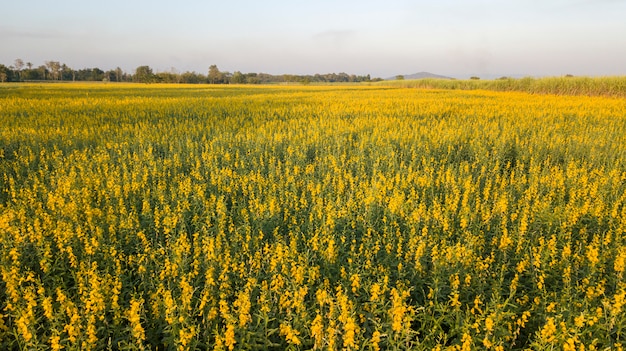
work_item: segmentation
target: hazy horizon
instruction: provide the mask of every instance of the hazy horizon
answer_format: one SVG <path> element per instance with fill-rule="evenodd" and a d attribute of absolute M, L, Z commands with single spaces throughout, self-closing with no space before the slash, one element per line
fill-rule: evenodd
<path fill-rule="evenodd" d="M 206 74 L 209 65 L 216 64 L 221 71 L 262 72 L 273 74 L 307 74 L 339 72 L 385 78 L 399 74 L 410 74 L 424 71 L 460 78 L 476 75 L 486 77 L 501 75 L 555 76 L 568 74 L 592 76 L 626 75 L 626 20 L 626 0 L 569 1 L 559 0 L 472 1 L 448 0 L 435 2 L 390 0 L 383 3 L 376 1 L 332 1 L 300 2 L 277 0 L 262 2 L 247 1 L 209 2 L 184 0 L 173 3 L 162 1 L 110 1 L 103 5 L 74 0 L 51 1 L 35 0 L 4 3 L 5 16 L 0 27 L 0 63 L 10 65 L 18 58 L 38 66 L 49 60 L 60 61 L 75 69 L 98 67 L 105 70 L 119 67 L 131 73 L 137 66 L 149 65 L 156 71 L 194 71 Z"/>

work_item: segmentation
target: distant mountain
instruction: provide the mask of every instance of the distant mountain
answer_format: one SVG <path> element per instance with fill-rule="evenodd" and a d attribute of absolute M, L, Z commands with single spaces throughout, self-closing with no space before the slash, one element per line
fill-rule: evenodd
<path fill-rule="evenodd" d="M 421 72 L 417 73 L 408 75 L 404 75 L 404 79 L 408 80 L 415 79 L 433 78 L 440 79 L 454 79 L 451 77 L 435 74 L 428 72 Z M 395 77 L 391 77 L 386 79 L 387 80 L 394 80 L 397 78 Z"/>

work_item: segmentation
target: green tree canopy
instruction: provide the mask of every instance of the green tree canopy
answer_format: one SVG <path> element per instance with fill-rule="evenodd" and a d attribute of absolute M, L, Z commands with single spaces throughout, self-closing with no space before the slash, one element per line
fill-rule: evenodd
<path fill-rule="evenodd" d="M 134 81 L 138 82 L 147 83 L 153 82 L 155 77 L 152 70 L 149 66 L 145 65 L 146 66 L 141 66 L 137 67 L 135 72 Z"/>
<path fill-rule="evenodd" d="M 221 84 L 226 82 L 224 73 L 220 72 L 218 68 L 218 67 L 214 64 L 209 67 L 208 77 L 208 82 L 211 84 Z"/>

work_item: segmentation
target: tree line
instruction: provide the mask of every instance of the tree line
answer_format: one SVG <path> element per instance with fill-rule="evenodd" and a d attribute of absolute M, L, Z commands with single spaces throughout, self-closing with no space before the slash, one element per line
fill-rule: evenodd
<path fill-rule="evenodd" d="M 8 66 L 0 63 L 0 82 L 56 81 L 93 81 L 116 82 L 162 83 L 211 84 L 257 84 L 280 83 L 300 83 L 304 84 L 329 82 L 360 82 L 381 81 L 381 78 L 371 78 L 369 74 L 364 76 L 344 73 L 336 73 L 305 75 L 295 75 L 289 74 L 275 75 L 264 73 L 249 73 L 220 71 L 216 65 L 211 65 L 206 75 L 201 73 L 187 71 L 182 73 L 173 68 L 169 71 L 161 72 L 155 72 L 149 65 L 143 65 L 136 68 L 134 73 L 127 73 L 119 67 L 105 71 L 99 68 L 85 68 L 76 70 L 58 61 L 47 61 L 42 65 L 36 66 L 29 62 L 25 62 L 21 59 L 16 59 L 13 64 Z"/>

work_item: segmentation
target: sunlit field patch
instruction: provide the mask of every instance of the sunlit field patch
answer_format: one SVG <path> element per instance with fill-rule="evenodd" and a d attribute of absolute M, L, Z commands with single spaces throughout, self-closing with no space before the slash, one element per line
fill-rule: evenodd
<path fill-rule="evenodd" d="M 279 349 L 418 350 L 622 349 L 626 323 L 626 237 L 626 100 L 606 97 L 538 95 L 514 92 L 409 89 L 384 86 L 208 86 L 83 84 L 0 85 L 0 349 L 93 350 Z"/>

